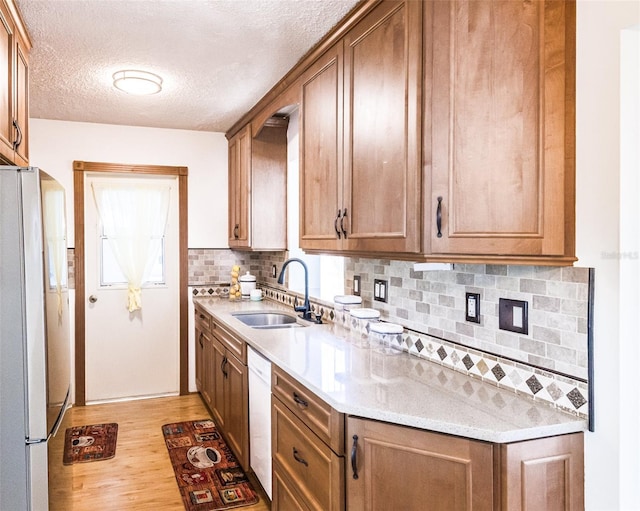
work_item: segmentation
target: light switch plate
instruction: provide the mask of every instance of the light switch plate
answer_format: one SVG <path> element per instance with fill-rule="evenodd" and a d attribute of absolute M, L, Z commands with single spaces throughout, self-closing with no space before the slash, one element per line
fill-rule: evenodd
<path fill-rule="evenodd" d="M 359 275 L 355 275 L 353 279 L 353 294 L 357 296 L 360 296 L 361 292 L 361 278 Z"/>
<path fill-rule="evenodd" d="M 499 327 L 500 329 L 528 335 L 528 302 L 526 301 L 499 298 Z"/>

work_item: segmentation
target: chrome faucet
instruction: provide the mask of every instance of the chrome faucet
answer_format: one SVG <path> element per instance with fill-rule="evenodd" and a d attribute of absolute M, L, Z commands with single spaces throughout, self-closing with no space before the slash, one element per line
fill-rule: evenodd
<path fill-rule="evenodd" d="M 277 281 L 280 285 L 284 283 L 284 276 L 286 267 L 293 262 L 297 262 L 301 264 L 304 270 L 305 284 L 305 297 L 303 306 L 294 306 L 294 310 L 297 312 L 301 312 L 301 318 L 310 321 L 320 322 L 318 318 L 312 320 L 312 314 L 309 300 L 308 279 L 308 268 L 304 261 L 298 258 L 291 258 L 284 262 L 284 263 Z"/>

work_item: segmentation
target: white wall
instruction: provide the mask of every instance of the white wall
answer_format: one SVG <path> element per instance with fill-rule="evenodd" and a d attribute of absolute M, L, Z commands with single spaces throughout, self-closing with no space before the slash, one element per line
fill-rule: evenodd
<path fill-rule="evenodd" d="M 73 175 L 72 164 L 74 160 L 131 164 L 150 164 L 188 167 L 188 231 L 188 247 L 193 248 L 220 248 L 227 247 L 228 184 L 227 141 L 223 133 L 134 127 L 35 119 L 30 119 L 30 164 L 41 168 L 58 180 L 64 187 L 67 193 L 68 245 L 74 247 L 73 186 Z M 189 329 L 190 338 L 189 345 L 189 389 L 195 392 L 193 330 L 192 324 Z M 75 336 L 74 306 L 70 306 L 71 338 Z M 70 304 L 74 303 L 76 290 L 70 290 Z M 193 321 L 193 313 L 189 313 L 189 321 Z"/>
<path fill-rule="evenodd" d="M 223 133 L 121 126 L 36 119 L 30 119 L 30 164 L 41 168 L 60 181 L 67 191 L 69 235 L 70 247 L 74 242 L 73 217 L 73 177 L 72 164 L 74 160 L 131 164 L 150 164 L 188 167 L 189 235 L 188 242 L 189 248 L 218 248 L 227 247 L 228 184 L 227 143 Z"/>
<path fill-rule="evenodd" d="M 628 336 L 629 329 L 620 324 L 620 283 L 626 276 L 621 270 L 621 256 L 626 249 L 620 245 L 620 185 L 621 181 L 620 158 L 620 49 L 621 31 L 640 22 L 640 3 L 633 1 L 580 1 L 577 5 L 577 224 L 577 254 L 580 266 L 595 267 L 594 343 L 596 432 L 586 434 L 586 509 L 591 510 L 625 510 L 640 509 L 640 475 L 638 471 L 638 439 L 640 428 L 637 411 L 640 399 L 637 380 L 639 358 L 630 356 L 628 349 L 638 343 L 638 335 Z M 635 324 L 632 331 L 637 332 L 638 303 L 635 303 L 635 317 L 629 319 Z"/>

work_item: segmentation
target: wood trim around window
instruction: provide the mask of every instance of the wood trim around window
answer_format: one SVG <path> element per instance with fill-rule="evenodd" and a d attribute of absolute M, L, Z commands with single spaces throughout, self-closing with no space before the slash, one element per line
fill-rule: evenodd
<path fill-rule="evenodd" d="M 188 317 L 188 190 L 187 185 L 188 167 L 148 165 L 137 165 L 97 162 L 73 161 L 74 179 L 75 270 L 75 404 L 82 406 L 86 404 L 85 325 L 85 265 L 84 194 L 85 176 L 86 172 L 101 173 L 138 174 L 176 176 L 178 180 L 179 214 L 179 336 L 179 351 L 180 395 L 189 394 L 188 383 Z"/>

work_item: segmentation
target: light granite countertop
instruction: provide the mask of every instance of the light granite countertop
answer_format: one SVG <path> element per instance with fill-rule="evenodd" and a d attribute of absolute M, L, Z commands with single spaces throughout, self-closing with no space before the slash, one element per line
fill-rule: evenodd
<path fill-rule="evenodd" d="M 279 329 L 255 329 L 247 326 L 231 314 L 237 312 L 278 310 L 294 314 L 292 309 L 272 301 L 232 301 L 222 298 L 194 298 L 194 302 L 200 305 L 218 321 L 233 331 L 255 349 L 337 410 L 345 414 L 480 440 L 498 443 L 506 443 L 584 431 L 589 427 L 585 419 L 555 409 L 549 405 L 515 393 L 407 353 L 383 354 L 374 347 L 359 347 L 351 331 L 334 324 L 317 325 L 299 320 L 306 327 Z"/>

